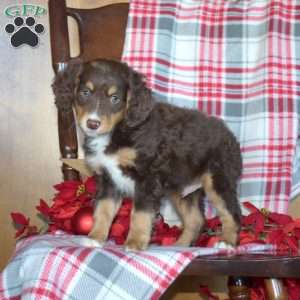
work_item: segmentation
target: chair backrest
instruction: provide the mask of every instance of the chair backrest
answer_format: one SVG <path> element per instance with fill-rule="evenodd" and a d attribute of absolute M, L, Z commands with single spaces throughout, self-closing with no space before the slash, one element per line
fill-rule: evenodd
<path fill-rule="evenodd" d="M 52 62 L 53 68 L 56 73 L 64 70 L 73 58 L 70 56 L 70 49 L 69 32 L 67 19 L 69 15 L 77 21 L 79 34 L 80 54 L 76 59 L 87 61 L 99 58 L 107 58 L 119 60 L 121 57 L 124 41 L 128 12 L 128 3 L 115 3 L 103 7 L 91 9 L 75 9 L 66 6 L 65 0 L 48 0 L 51 44 Z M 60 151 L 62 158 L 78 158 L 78 146 L 76 129 L 74 116 L 72 111 L 66 112 L 58 111 L 58 127 Z M 79 173 L 63 163 L 62 171 L 65 180 L 79 179 Z"/>

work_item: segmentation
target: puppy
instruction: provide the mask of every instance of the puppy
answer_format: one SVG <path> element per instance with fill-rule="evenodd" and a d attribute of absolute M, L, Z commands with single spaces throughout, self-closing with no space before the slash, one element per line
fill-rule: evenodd
<path fill-rule="evenodd" d="M 164 103 L 156 102 L 146 85 L 143 76 L 121 62 L 101 59 L 83 64 L 70 65 L 64 72 L 58 74 L 54 81 L 53 88 L 58 109 L 69 109 L 73 106 L 80 126 L 85 135 L 84 147 L 86 163 L 98 175 L 99 188 L 94 216 L 94 224 L 89 236 L 100 242 L 104 242 L 107 238 L 111 224 L 124 196 L 133 197 L 133 208 L 129 232 L 126 243 L 127 248 L 133 250 L 142 250 L 147 248 L 150 239 L 153 219 L 163 197 L 170 198 L 182 221 L 183 231 L 176 245 L 188 246 L 195 240 L 204 223 L 204 216 L 199 204 L 199 197 L 182 198 L 182 192 L 185 187 L 198 181 L 202 186 L 207 197 L 216 209 L 222 223 L 222 236 L 224 241 L 233 245 L 237 243 L 241 214 L 236 192 L 237 182 L 241 173 L 242 163 L 239 144 L 232 133 L 220 119 L 209 117 L 199 111 L 180 108 Z"/>

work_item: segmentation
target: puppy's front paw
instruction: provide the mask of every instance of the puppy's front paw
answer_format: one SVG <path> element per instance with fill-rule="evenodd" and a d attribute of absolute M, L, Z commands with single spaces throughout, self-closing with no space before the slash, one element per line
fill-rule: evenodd
<path fill-rule="evenodd" d="M 99 248 L 103 246 L 104 245 L 95 240 L 91 238 L 87 237 L 83 237 L 80 241 L 80 244 L 83 246 L 93 248 Z"/>
<path fill-rule="evenodd" d="M 233 246 L 223 241 L 220 241 L 216 243 L 213 247 L 219 249 L 229 250 L 233 250 L 234 248 Z"/>
<path fill-rule="evenodd" d="M 222 236 L 221 237 L 224 242 L 231 245 L 232 246 L 236 246 L 238 243 L 238 237 L 239 239 L 238 231 L 236 227 L 234 227 L 232 228 L 223 230 Z"/>
<path fill-rule="evenodd" d="M 106 242 L 106 234 L 103 233 L 98 231 L 91 231 L 88 236 L 89 238 L 102 245 Z"/>
<path fill-rule="evenodd" d="M 148 246 L 149 240 L 145 238 L 143 238 L 129 237 L 126 242 L 125 245 L 125 250 L 130 251 L 139 251 L 146 250 Z"/>

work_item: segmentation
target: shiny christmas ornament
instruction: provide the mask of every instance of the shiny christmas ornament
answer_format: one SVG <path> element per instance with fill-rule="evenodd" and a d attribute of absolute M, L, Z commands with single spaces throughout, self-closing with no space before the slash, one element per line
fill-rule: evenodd
<path fill-rule="evenodd" d="M 75 234 L 84 235 L 88 235 L 92 228 L 93 224 L 93 208 L 91 207 L 85 207 L 79 209 L 72 218 L 72 229 Z"/>

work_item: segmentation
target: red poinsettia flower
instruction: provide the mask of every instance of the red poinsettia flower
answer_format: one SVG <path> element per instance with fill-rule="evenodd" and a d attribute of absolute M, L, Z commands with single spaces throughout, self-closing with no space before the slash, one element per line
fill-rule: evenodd
<path fill-rule="evenodd" d="M 260 239 L 259 238 L 255 233 L 250 230 L 241 230 L 239 236 L 239 244 L 242 245 L 253 243 L 255 243 L 264 244 L 265 242 L 264 240 Z"/>
<path fill-rule="evenodd" d="M 80 199 L 80 196 L 81 197 L 85 198 L 87 195 L 92 196 L 95 194 L 96 190 L 96 183 L 93 177 L 89 177 L 85 182 L 79 181 L 65 181 L 59 184 L 55 185 L 54 186 L 54 187 L 58 192 L 54 198 L 63 199 L 66 201 L 71 200 L 71 201 L 75 199 L 75 198 Z"/>
<path fill-rule="evenodd" d="M 24 215 L 20 213 L 16 213 L 12 212 L 11 215 L 11 217 L 13 221 L 17 228 L 17 231 L 15 235 L 16 238 L 20 237 L 25 231 L 26 229 L 29 225 L 30 219 L 25 217 Z"/>
<path fill-rule="evenodd" d="M 35 226 L 30 225 L 30 218 L 26 218 L 23 214 L 19 213 L 11 213 L 11 217 L 13 221 L 17 228 L 17 231 L 15 235 L 15 238 L 25 237 L 39 233 L 38 232 L 37 227 Z"/>
<path fill-rule="evenodd" d="M 216 230 L 221 227 L 221 223 L 220 218 L 216 216 L 217 217 L 214 217 L 210 219 L 206 220 L 206 227 L 211 230 Z"/>
<path fill-rule="evenodd" d="M 96 192 L 96 182 L 92 176 L 85 181 L 68 181 L 55 185 L 54 188 L 58 191 L 52 201 L 52 206 L 48 205 L 43 199 L 40 199 L 40 203 L 36 207 L 37 211 L 44 217 L 48 224 L 47 232 L 53 232 L 57 230 L 63 230 L 72 234 L 72 229 L 71 220 L 74 215 L 80 208 L 92 205 L 91 201 Z M 37 232 L 37 227 L 29 225 L 29 217 L 28 219 L 23 215 L 19 213 L 12 213 L 13 222 L 17 225 L 18 229 L 16 236 L 17 237 L 34 234 Z"/>
<path fill-rule="evenodd" d="M 250 214 L 249 215 L 242 218 L 242 224 L 245 226 L 251 226 L 251 227 L 254 231 L 257 234 L 261 233 L 264 229 L 265 224 L 265 220 L 266 216 L 265 215 L 261 210 L 257 209 L 254 205 L 249 202 L 244 202 L 243 205 L 246 208 L 250 211 Z"/>
<path fill-rule="evenodd" d="M 163 245 L 167 246 L 172 245 L 176 242 L 180 235 L 182 231 L 182 229 L 175 225 L 171 226 L 169 224 L 165 223 L 164 219 L 160 214 L 159 216 L 155 222 L 152 235 L 151 242 L 159 245 Z"/>
<path fill-rule="evenodd" d="M 294 220 L 289 216 L 282 214 L 270 212 L 264 209 L 259 209 L 250 203 L 246 202 L 242 204 L 250 211 L 248 216 L 242 217 L 242 228 L 240 234 L 240 245 L 252 243 L 270 243 L 276 245 L 279 252 L 287 253 L 298 253 L 298 243 L 300 239 L 300 219 Z M 72 226 L 73 217 L 79 209 L 92 205 L 92 200 L 96 192 L 96 184 L 94 178 L 90 177 L 85 181 L 67 181 L 54 186 L 57 192 L 50 205 L 42 199 L 36 207 L 37 211 L 43 215 L 48 223 L 47 232 L 54 232 L 58 230 L 62 230 L 69 233 L 74 233 Z M 108 237 L 120 245 L 125 243 L 129 229 L 132 204 L 130 199 L 125 198 L 114 220 Z M 153 232 L 151 242 L 160 245 L 171 245 L 177 240 L 181 233 L 181 229 L 177 226 L 171 226 L 166 223 L 161 215 L 154 222 Z M 194 245 L 204 247 L 213 247 L 216 243 L 220 241 L 221 223 L 219 217 L 215 217 L 207 220 L 206 227 L 203 233 L 200 234 Z M 30 225 L 30 219 L 19 213 L 13 212 L 11 216 L 14 223 L 17 227 L 16 238 L 25 237 L 34 234 L 41 233 L 36 226 Z M 300 289 L 300 281 L 292 280 L 286 280 L 284 284 L 288 287 L 289 299 L 294 300 L 299 299 Z M 256 280 L 250 291 L 251 295 L 251 299 L 262 300 L 267 299 L 265 293 L 263 283 Z M 211 299 L 219 299 L 211 293 L 207 287 L 201 287 L 200 292 L 207 295 Z"/>
<path fill-rule="evenodd" d="M 50 213 L 50 208 L 46 202 L 42 199 L 40 199 L 40 201 L 39 205 L 36 206 L 36 209 L 44 216 L 49 218 L 51 214 Z"/>
<path fill-rule="evenodd" d="M 292 232 L 298 237 L 300 237 L 300 219 L 297 219 L 291 222 L 286 224 L 283 228 L 283 230 L 287 233 L 292 233 Z"/>
<path fill-rule="evenodd" d="M 40 203 L 39 210 L 42 214 L 46 213 L 46 216 L 49 217 L 49 223 L 50 225 L 48 230 L 52 232 L 59 229 L 72 233 L 71 219 L 76 213 L 79 209 L 84 207 L 91 206 L 91 201 L 94 196 L 96 192 L 96 183 L 93 177 L 89 177 L 85 182 L 79 181 L 66 181 L 62 183 L 54 186 L 58 192 L 54 197 L 52 206 L 48 208 L 45 205 L 45 203 Z"/>

